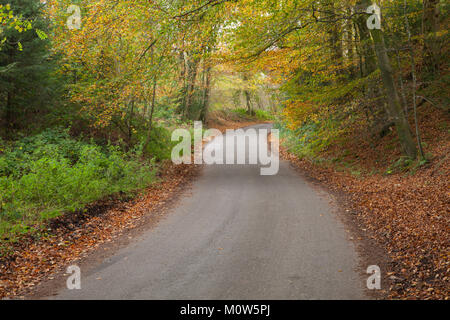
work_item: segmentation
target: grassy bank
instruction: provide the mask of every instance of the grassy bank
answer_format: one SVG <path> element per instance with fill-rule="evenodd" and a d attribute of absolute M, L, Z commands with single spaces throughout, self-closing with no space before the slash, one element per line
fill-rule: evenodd
<path fill-rule="evenodd" d="M 124 151 L 120 147 L 111 144 L 103 145 L 96 144 L 93 140 L 87 141 L 80 138 L 76 139 L 71 137 L 67 130 L 52 129 L 33 136 L 27 137 L 11 143 L 1 142 L 0 151 L 0 243 L 5 246 L 9 243 L 17 241 L 22 235 L 37 232 L 50 219 L 61 215 L 67 212 L 74 212 L 83 209 L 86 205 L 111 195 L 116 195 L 129 197 L 155 181 L 156 167 L 155 163 L 144 157 L 141 144 L 128 151 Z M 161 156 L 168 155 L 167 151 L 151 145 Z"/>

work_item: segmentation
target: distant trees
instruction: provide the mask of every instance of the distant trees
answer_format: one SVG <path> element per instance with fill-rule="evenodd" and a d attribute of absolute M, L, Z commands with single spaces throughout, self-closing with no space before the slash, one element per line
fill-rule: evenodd
<path fill-rule="evenodd" d="M 371 0 L 345 1 L 322 0 L 318 1 L 306 1 L 292 0 L 274 3 L 267 0 L 254 1 L 249 0 L 237 5 L 232 16 L 238 23 L 229 39 L 233 42 L 233 52 L 240 59 L 251 62 L 257 59 L 269 69 L 275 81 L 284 82 L 282 89 L 287 95 L 285 106 L 286 121 L 298 124 L 333 118 L 346 127 L 357 118 L 366 120 L 369 131 L 385 132 L 386 127 L 395 126 L 399 142 L 404 154 L 412 159 L 417 156 L 416 143 L 405 111 L 416 108 L 416 83 L 423 83 L 415 77 L 436 79 L 442 64 L 439 40 L 440 17 L 439 0 L 408 0 L 404 2 L 382 2 L 380 28 L 369 28 L 367 23 L 373 14 L 365 11 L 373 4 Z M 410 85 L 404 85 L 404 70 L 409 70 L 407 79 L 417 79 Z M 417 75 L 416 66 L 420 63 L 426 66 L 427 71 Z M 416 135 L 420 145 L 419 131 L 416 120 Z M 334 105 L 346 105 L 349 107 L 336 109 Z M 423 47 L 418 46 L 419 38 L 423 38 Z M 250 5 L 253 10 L 246 10 Z"/>
<path fill-rule="evenodd" d="M 366 22 L 370 15 L 365 12 L 372 1 L 299 0 L 187 1 L 106 0 L 78 1 L 81 14 L 81 29 L 69 29 L 67 25 L 69 1 L 0 0 L 0 4 L 10 3 L 13 12 L 32 22 L 33 26 L 48 33 L 52 41 L 40 39 L 37 33 L 10 26 L 0 30 L 6 40 L 0 46 L 0 118 L 4 133 L 32 127 L 34 117 L 50 114 L 54 124 L 72 124 L 80 131 L 87 131 L 103 138 L 122 140 L 129 147 L 141 143 L 148 144 L 157 118 L 160 114 L 183 121 L 207 118 L 214 75 L 214 67 L 220 64 L 233 65 L 232 69 L 241 75 L 242 85 L 234 100 L 243 100 L 249 114 L 260 102 L 254 91 L 254 81 L 262 71 L 275 86 L 285 101 L 286 121 L 298 126 L 309 121 L 338 121 L 344 127 L 355 121 L 365 121 L 368 135 L 381 135 L 392 126 L 396 128 L 399 142 L 405 154 L 413 159 L 416 155 L 416 145 L 407 117 L 416 105 L 416 92 L 438 78 L 443 62 L 441 48 L 440 24 L 446 13 L 437 0 L 406 0 L 407 10 L 404 3 L 396 2 L 381 8 L 381 28 L 369 29 Z M 405 81 L 413 78 L 416 85 L 408 85 Z M 10 19 L 10 14 L 3 11 L 3 18 Z M 410 27 L 405 27 L 405 15 L 410 23 Z M 336 133 L 345 130 L 332 126 Z M 424 68 L 413 68 L 420 63 Z"/>

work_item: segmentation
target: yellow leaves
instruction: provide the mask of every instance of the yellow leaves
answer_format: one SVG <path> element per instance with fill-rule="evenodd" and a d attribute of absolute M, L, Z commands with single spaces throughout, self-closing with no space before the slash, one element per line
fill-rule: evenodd
<path fill-rule="evenodd" d="M 298 128 L 306 121 L 312 117 L 318 108 L 314 105 L 310 103 L 306 103 L 301 101 L 291 100 L 287 102 L 286 101 L 286 105 L 282 113 L 282 117 L 283 116 L 289 129 L 294 130 Z"/>

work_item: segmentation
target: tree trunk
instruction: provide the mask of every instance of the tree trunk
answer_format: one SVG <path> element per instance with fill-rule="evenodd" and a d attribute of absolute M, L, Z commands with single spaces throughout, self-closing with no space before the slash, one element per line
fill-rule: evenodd
<path fill-rule="evenodd" d="M 388 58 L 383 32 L 379 29 L 372 29 L 370 32 L 373 42 L 375 51 L 378 61 L 378 65 L 380 69 L 382 81 L 387 95 L 387 100 L 388 113 L 395 124 L 400 143 L 405 154 L 410 158 L 415 159 L 417 155 L 417 151 L 411 132 L 409 124 L 402 109 L 399 96 L 396 88 L 394 82 L 393 72 L 389 57 Z M 364 0 L 364 2 L 368 8 L 371 4 L 370 1 Z"/>
<path fill-rule="evenodd" d="M 183 116 L 186 120 L 188 117 L 192 102 L 195 89 L 195 84 L 198 70 L 199 58 L 190 58 L 187 54 L 186 56 L 187 82 L 186 86 L 185 93 Z"/>
<path fill-rule="evenodd" d="M 402 101 L 404 111 L 406 118 L 408 115 L 408 105 L 407 101 L 406 96 L 402 74 L 401 64 L 400 55 L 398 48 L 396 48 L 396 54 L 397 62 L 399 70 L 399 78 L 400 90 Z"/>
<path fill-rule="evenodd" d="M 211 67 L 207 65 L 205 73 L 205 81 L 203 99 L 203 103 L 202 110 L 200 116 L 200 120 L 206 123 L 207 118 L 208 114 L 209 104 L 211 80 Z"/>
<path fill-rule="evenodd" d="M 342 73 L 343 48 L 341 39 L 342 29 L 341 27 L 340 29 L 340 23 L 333 23 L 329 32 L 330 36 L 330 44 L 333 52 L 332 55 L 333 62 L 337 67 L 336 71 L 335 69 L 335 74 L 338 75 Z M 335 13 L 336 9 L 334 3 L 330 4 L 332 12 Z"/>
<path fill-rule="evenodd" d="M 439 68 L 440 46 L 439 41 L 437 37 L 437 33 L 439 30 L 439 0 L 423 0 L 422 32 L 424 38 L 423 49 L 423 60 L 429 72 L 435 75 Z"/>
<path fill-rule="evenodd" d="M 370 34 L 368 29 L 366 23 L 365 17 L 359 17 L 356 22 L 356 26 L 358 30 L 360 46 L 361 63 L 360 65 L 362 77 L 364 77 L 372 73 L 376 68 L 376 64 L 373 53 L 372 49 L 370 47 Z"/>
<path fill-rule="evenodd" d="M 247 113 L 250 115 L 254 114 L 253 113 L 253 111 L 251 107 L 251 101 L 249 92 L 246 90 L 244 90 L 244 92 L 246 99 Z"/>
<path fill-rule="evenodd" d="M 416 89 L 417 84 L 415 61 L 413 47 L 411 39 L 411 33 L 409 25 L 409 21 L 407 15 L 407 0 L 404 0 L 404 9 L 405 25 L 408 37 L 408 43 L 410 56 L 411 66 L 411 71 L 413 82 L 413 106 L 415 126 L 417 142 L 418 143 L 419 155 L 421 159 L 424 159 L 425 157 L 422 146 L 421 138 L 419 129 L 417 113 Z"/>
<path fill-rule="evenodd" d="M 247 86 L 249 78 L 247 73 L 245 72 L 243 73 L 244 87 L 244 93 L 246 101 L 247 113 L 250 115 L 254 114 L 251 106 L 251 98 L 250 93 L 247 88 L 246 86 Z"/>
<path fill-rule="evenodd" d="M 153 80 L 152 96 L 152 100 L 151 104 L 149 120 L 149 128 L 147 133 L 147 137 L 143 147 L 144 153 L 147 148 L 147 147 L 151 140 L 151 132 L 153 127 L 152 125 L 153 117 L 155 106 L 156 89 L 157 85 L 157 77 L 155 76 Z"/>
<path fill-rule="evenodd" d="M 354 80 L 356 72 L 355 63 L 358 59 L 355 53 L 355 35 L 354 26 L 351 19 L 349 19 L 344 23 L 345 31 L 345 44 L 344 42 L 345 51 L 344 49 L 346 61 L 348 62 L 348 69 L 350 77 Z M 352 8 L 347 8 L 347 15 L 350 16 L 354 13 Z"/>

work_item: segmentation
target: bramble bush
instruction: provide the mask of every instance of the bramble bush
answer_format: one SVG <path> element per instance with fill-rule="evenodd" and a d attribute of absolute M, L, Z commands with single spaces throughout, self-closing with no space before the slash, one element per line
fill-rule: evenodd
<path fill-rule="evenodd" d="M 125 153 L 117 146 L 111 145 L 99 146 L 92 141 L 88 142 L 71 138 L 67 130 L 59 130 L 49 129 L 40 134 L 22 139 L 5 149 L 0 156 L 0 240 L 14 241 L 19 234 L 29 232 L 30 226 L 60 215 L 65 212 L 72 212 L 82 209 L 88 204 L 113 194 L 122 193 L 129 195 L 149 185 L 155 178 L 155 167 L 153 161 L 143 161 L 141 155 L 135 150 Z"/>

